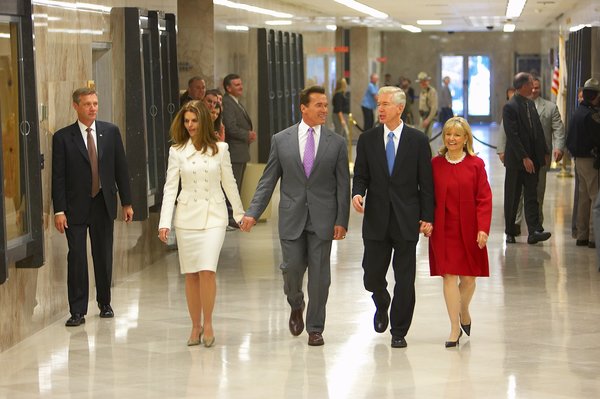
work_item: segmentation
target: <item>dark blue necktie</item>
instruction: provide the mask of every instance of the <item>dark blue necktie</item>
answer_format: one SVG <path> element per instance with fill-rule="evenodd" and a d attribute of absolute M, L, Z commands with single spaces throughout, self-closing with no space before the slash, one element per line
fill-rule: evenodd
<path fill-rule="evenodd" d="M 389 173 L 391 176 L 393 168 L 395 157 L 394 135 L 394 133 L 389 131 L 388 136 L 388 140 L 386 146 L 386 154 L 388 166 Z"/>

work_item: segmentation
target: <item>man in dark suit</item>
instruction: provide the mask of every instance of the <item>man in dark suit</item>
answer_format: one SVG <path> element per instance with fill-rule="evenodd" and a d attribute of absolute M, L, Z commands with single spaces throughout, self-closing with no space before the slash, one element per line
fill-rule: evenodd
<path fill-rule="evenodd" d="M 243 87 L 241 78 L 235 74 L 229 74 L 224 78 L 223 85 L 226 92 L 223 98 L 223 106 L 222 115 L 225 128 L 225 141 L 229 144 L 229 148 L 234 176 L 238 186 L 240 191 L 246 164 L 250 160 L 249 145 L 257 139 L 257 134 L 253 129 L 253 125 L 251 119 L 239 100 L 243 92 Z"/>
<path fill-rule="evenodd" d="M 309 300 L 306 318 L 306 329 L 309 334 L 308 345 L 317 346 L 324 344 L 322 333 L 324 329 L 326 306 L 331 278 L 330 259 L 332 240 L 340 240 L 345 238 L 349 220 L 350 184 L 347 147 L 343 138 L 325 127 L 328 109 L 328 101 L 323 87 L 313 86 L 302 91 L 300 95 L 301 122 L 274 135 L 268 161 L 251 203 L 241 223 L 242 230 L 249 231 L 266 208 L 280 178 L 279 231 L 283 260 L 281 266 L 284 282 L 284 291 L 291 308 L 289 323 L 290 332 L 297 337 L 304 330 L 303 313 L 304 307 L 303 278 L 308 268 L 308 294 Z"/>
<path fill-rule="evenodd" d="M 55 214 L 55 227 L 61 234 L 66 232 L 69 250 L 68 255 L 68 297 L 71 316 L 66 322 L 66 326 L 78 326 L 84 323 L 88 305 L 88 292 L 89 286 L 86 242 L 88 228 L 91 242 L 97 294 L 96 298 L 100 311 L 100 317 L 107 318 L 115 316 L 110 305 L 111 299 L 110 287 L 112 276 L 113 225 L 117 214 L 117 192 L 119 192 L 125 221 L 130 222 L 133 216 L 129 178 L 124 148 L 118 127 L 106 122 L 96 121 L 98 106 L 98 99 L 95 91 L 87 88 L 80 88 L 73 93 L 73 107 L 77 114 L 78 119 L 75 123 L 56 132 L 53 137 L 52 174 L 52 196 Z"/>
<path fill-rule="evenodd" d="M 530 98 L 533 88 L 533 78 L 530 74 L 521 72 L 515 75 L 513 86 L 516 92 L 503 109 L 503 122 L 506 139 L 506 145 L 504 158 L 505 174 L 504 209 L 506 242 L 510 244 L 516 242 L 515 219 L 523 186 L 525 217 L 528 228 L 528 243 L 533 244 L 550 239 L 551 234 L 543 229 L 539 216 L 539 205 L 537 197 L 537 191 L 539 172 L 541 167 L 549 163 L 550 152 L 547 146 L 542 125 L 534 103 Z"/>
<path fill-rule="evenodd" d="M 385 332 L 391 319 L 392 348 L 407 347 L 405 337 L 411 324 L 415 302 L 415 292 L 414 285 L 416 265 L 416 246 L 420 232 L 430 234 L 433 227 L 434 199 L 430 144 L 423 133 L 404 124 L 401 117 L 406 102 L 405 93 L 398 87 L 384 87 L 379 90 L 377 105 L 381 125 L 363 133 L 358 140 L 352 191 L 352 203 L 356 211 L 364 214 L 362 233 L 364 245 L 363 267 L 365 288 L 371 292 L 376 308 L 374 319 L 374 329 L 380 333 Z M 386 276 L 392 253 L 395 282 L 393 301 L 387 290 Z M 391 300 L 390 317 L 387 311 Z"/>

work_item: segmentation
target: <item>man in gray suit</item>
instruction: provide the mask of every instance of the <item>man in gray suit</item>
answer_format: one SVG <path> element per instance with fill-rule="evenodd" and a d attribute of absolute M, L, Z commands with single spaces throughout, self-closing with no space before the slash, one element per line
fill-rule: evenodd
<path fill-rule="evenodd" d="M 293 336 L 299 336 L 304 329 L 303 312 L 305 305 L 302 288 L 304 275 L 308 268 L 308 307 L 306 317 L 306 329 L 309 335 L 308 345 L 317 346 L 324 344 L 322 333 L 324 329 L 326 305 L 330 283 L 330 254 L 333 240 L 345 239 L 349 219 L 350 185 L 347 148 L 343 138 L 325 127 L 328 103 L 324 88 L 319 86 L 313 86 L 301 91 L 300 98 L 301 122 L 273 135 L 269 158 L 264 172 L 258 184 L 256 192 L 241 224 L 242 231 L 250 231 L 267 206 L 280 178 L 279 233 L 283 259 L 281 267 L 284 283 L 284 292 L 291 307 L 289 329 Z"/>
<path fill-rule="evenodd" d="M 544 135 L 548 148 L 553 149 L 553 158 L 557 163 L 562 159 L 565 148 L 565 132 L 563 123 L 558 108 L 556 104 L 541 97 L 541 85 L 539 77 L 533 77 L 533 88 L 531 98 L 534 102 L 543 129 Z M 537 197 L 539 205 L 539 215 L 540 223 L 543 223 L 543 205 L 546 183 L 546 176 L 550 165 L 540 166 L 537 190 Z M 503 128 L 503 124 L 501 122 L 499 134 L 499 140 L 496 151 L 502 162 L 503 161 L 506 144 L 506 135 Z M 523 216 L 523 199 L 521 198 L 515 223 L 519 228 L 519 232 Z"/>
<path fill-rule="evenodd" d="M 249 145 L 257 139 L 257 135 L 253 128 L 251 119 L 239 100 L 243 92 L 243 87 L 241 78 L 235 74 L 228 74 L 223 81 L 223 86 L 226 92 L 223 98 L 223 106 L 222 115 L 225 128 L 225 140 L 228 144 L 231 158 L 233 172 L 238 188 L 238 192 L 241 188 L 246 164 L 250 159 Z"/>

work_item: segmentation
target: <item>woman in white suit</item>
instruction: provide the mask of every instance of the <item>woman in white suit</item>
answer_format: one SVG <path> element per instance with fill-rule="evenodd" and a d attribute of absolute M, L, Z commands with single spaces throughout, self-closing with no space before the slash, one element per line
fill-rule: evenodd
<path fill-rule="evenodd" d="M 223 190 L 232 204 L 235 220 L 241 220 L 244 213 L 232 170 L 228 146 L 225 142 L 218 142 L 213 130 L 213 124 L 209 110 L 200 101 L 192 101 L 182 107 L 171 124 L 171 135 L 173 144 L 169 152 L 168 167 L 158 232 L 159 237 L 165 244 L 172 224 L 176 229 L 181 273 L 185 275 L 186 297 L 192 324 L 192 330 L 188 342 L 188 346 L 203 344 L 207 347 L 214 346 L 215 338 L 212 322 L 212 316 L 216 295 L 216 270 L 220 251 L 224 240 L 228 218 Z M 181 192 L 177 195 L 180 180 Z M 173 219 L 176 199 L 177 205 Z"/>

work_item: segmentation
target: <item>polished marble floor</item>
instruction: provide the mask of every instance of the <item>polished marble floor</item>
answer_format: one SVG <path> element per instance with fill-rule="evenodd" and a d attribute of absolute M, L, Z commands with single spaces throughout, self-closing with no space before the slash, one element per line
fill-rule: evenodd
<path fill-rule="evenodd" d="M 449 331 L 440 278 L 429 277 L 426 238 L 418 242 L 417 305 L 406 349 L 391 349 L 389 333 L 377 334 L 372 329 L 373 306 L 369 294 L 362 288 L 362 244 L 360 232 L 361 217 L 352 211 L 347 240 L 334 243 L 332 253 L 332 281 L 323 347 L 307 347 L 307 334 L 292 338 L 287 327 L 289 309 L 284 297 L 278 266 L 280 254 L 276 231 L 276 214 L 266 223 L 259 224 L 251 234 L 228 232 L 218 271 L 218 295 L 215 316 L 216 347 L 186 347 L 190 327 L 184 296 L 184 281 L 178 270 L 177 253 L 165 250 L 165 258 L 115 285 L 113 292 L 114 319 L 101 319 L 91 313 L 83 327 L 64 328 L 66 317 L 0 354 L 0 398 L 455 398 L 600 398 L 600 275 L 594 250 L 576 247 L 570 233 L 573 179 L 548 176 L 544 227 L 554 235 L 548 242 L 531 246 L 520 236 L 516 245 L 504 245 L 502 211 L 503 169 L 493 150 L 477 143 L 476 149 L 487 163 L 495 201 L 489 248 L 492 277 L 479 279 L 472 307 L 473 324 L 471 337 L 462 338 L 459 348 L 445 349 L 443 345 Z M 495 127 L 476 127 L 475 136 L 493 144 Z"/>

